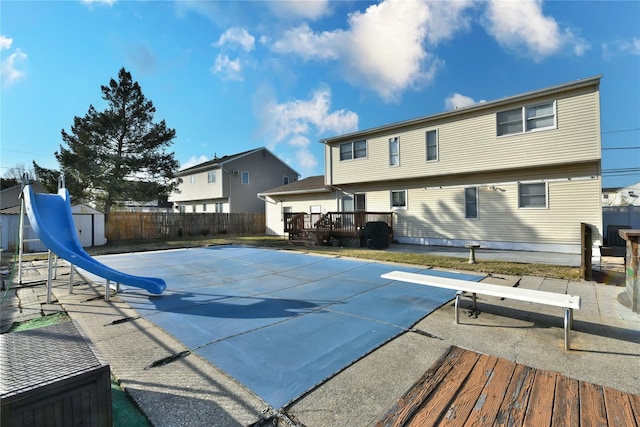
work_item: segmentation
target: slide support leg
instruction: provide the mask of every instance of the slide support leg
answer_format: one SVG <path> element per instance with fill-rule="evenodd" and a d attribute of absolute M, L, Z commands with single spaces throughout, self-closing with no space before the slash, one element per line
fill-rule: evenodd
<path fill-rule="evenodd" d="M 69 284 L 69 294 L 73 294 L 74 288 L 73 290 L 74 284 L 74 276 L 75 268 L 73 264 L 70 265 Z"/>
<path fill-rule="evenodd" d="M 53 270 L 52 272 L 53 260 L 53 256 L 51 251 L 49 249 L 48 254 L 48 267 L 47 288 L 46 303 L 51 305 L 52 299 L 52 278 Z"/>
<path fill-rule="evenodd" d="M 110 300 L 110 280 L 107 279 L 106 281 L 105 296 L 105 301 L 109 302 Z"/>

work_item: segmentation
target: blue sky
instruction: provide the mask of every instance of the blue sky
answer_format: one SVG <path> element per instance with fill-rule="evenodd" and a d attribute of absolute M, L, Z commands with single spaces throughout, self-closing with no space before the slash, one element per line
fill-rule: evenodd
<path fill-rule="evenodd" d="M 0 106 L 1 175 L 20 164 L 29 168 L 33 160 L 48 168 L 59 168 L 54 155 L 62 142 L 61 129 L 69 131 L 75 116 L 83 117 L 92 103 L 99 111 L 105 108 L 100 90 L 124 66 L 156 108 L 155 122 L 163 119 L 177 133 L 172 149 L 183 168 L 222 155 L 265 146 L 305 176 L 323 174 L 322 138 L 433 114 L 486 100 L 492 100 L 601 74 L 601 102 L 603 187 L 640 183 L 640 1 L 433 1 L 387 0 L 380 2 L 350 1 L 223 1 L 17 1 L 0 1 L 0 46 L 2 78 Z"/>

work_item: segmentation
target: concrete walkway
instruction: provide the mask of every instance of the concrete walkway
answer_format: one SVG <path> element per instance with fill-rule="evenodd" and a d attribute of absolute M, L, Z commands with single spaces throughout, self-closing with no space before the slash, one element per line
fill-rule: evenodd
<path fill-rule="evenodd" d="M 369 354 L 290 405 L 283 413 L 274 414 L 264 402 L 216 367 L 192 353 L 181 353 L 187 350 L 185 346 L 143 318 L 116 296 L 105 302 L 103 289 L 91 283 L 77 283 L 71 295 L 68 290 L 68 268 L 59 268 L 53 290 L 54 304 L 46 305 L 46 263 L 41 263 L 40 277 L 33 277 L 32 285 L 15 288 L 3 299 L 1 327 L 15 320 L 26 320 L 24 313 L 41 315 L 42 311 L 64 310 L 77 321 L 110 365 L 112 371 L 155 426 L 218 426 L 271 425 L 260 420 L 276 416 L 280 425 L 329 426 L 367 426 L 382 418 L 415 381 L 453 345 L 515 361 L 535 368 L 555 371 L 573 378 L 640 395 L 640 316 L 623 304 L 624 288 L 589 282 L 576 282 L 538 277 L 506 277 L 490 278 L 495 282 L 527 288 L 571 293 L 582 296 L 582 309 L 575 312 L 571 351 L 563 350 L 562 310 L 532 304 L 486 298 L 479 299 L 480 316 L 463 318 L 460 325 L 455 325 L 453 305 L 449 302 L 416 324 L 414 329 L 401 335 Z M 182 355 L 167 363 L 152 368 L 149 363 L 172 355 Z M 254 369 L 269 369 L 258 365 Z"/>

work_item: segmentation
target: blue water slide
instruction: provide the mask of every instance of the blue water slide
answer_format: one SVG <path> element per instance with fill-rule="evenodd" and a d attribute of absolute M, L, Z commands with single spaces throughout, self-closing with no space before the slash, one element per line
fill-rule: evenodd
<path fill-rule="evenodd" d="M 121 284 L 144 289 L 153 294 L 162 294 L 166 288 L 166 284 L 163 279 L 130 275 L 113 269 L 92 258 L 83 248 L 78 238 L 72 216 L 69 194 L 67 188 L 60 188 L 57 194 L 35 193 L 30 185 L 26 185 L 23 189 L 23 194 L 27 216 L 36 235 L 46 247 L 59 257 L 80 268 L 105 279 Z"/>

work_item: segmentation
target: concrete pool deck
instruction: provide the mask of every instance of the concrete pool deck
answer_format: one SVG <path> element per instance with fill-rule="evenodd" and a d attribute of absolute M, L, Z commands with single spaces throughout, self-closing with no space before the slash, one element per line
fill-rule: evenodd
<path fill-rule="evenodd" d="M 582 308 L 575 312 L 571 351 L 563 351 L 562 313 L 549 307 L 485 298 L 479 300 L 480 316 L 463 318 L 460 325 L 453 324 L 453 303 L 447 303 L 417 323 L 413 329 L 398 336 L 356 362 L 286 407 L 281 415 L 282 425 L 288 425 L 285 416 L 304 426 L 367 426 L 382 418 L 415 381 L 453 345 L 515 361 L 535 368 L 551 370 L 579 380 L 592 382 L 630 393 L 640 394 L 640 317 L 619 301 L 625 288 L 589 282 L 574 282 L 536 277 L 490 279 L 521 287 L 579 294 L 582 298 Z M 90 283 L 75 285 L 73 295 L 68 293 L 68 277 L 62 268 L 52 290 L 58 304 L 76 320 L 98 348 L 127 391 L 156 426 L 172 426 L 249 425 L 271 415 L 265 402 L 214 366 L 193 353 L 185 354 L 168 363 L 149 368 L 149 362 L 185 352 L 185 346 L 145 319 L 116 295 L 108 304 L 103 299 L 103 288 Z M 42 310 L 55 309 L 42 304 L 42 291 L 47 285 L 41 282 L 34 286 L 23 288 L 22 297 L 33 293 Z M 7 299 L 3 305 L 3 325 L 7 322 L 12 301 Z M 28 310 L 28 304 L 23 300 L 21 311 Z M 131 319 L 127 322 L 113 323 L 122 319 Z M 255 368 L 269 370 L 268 365 Z"/>

